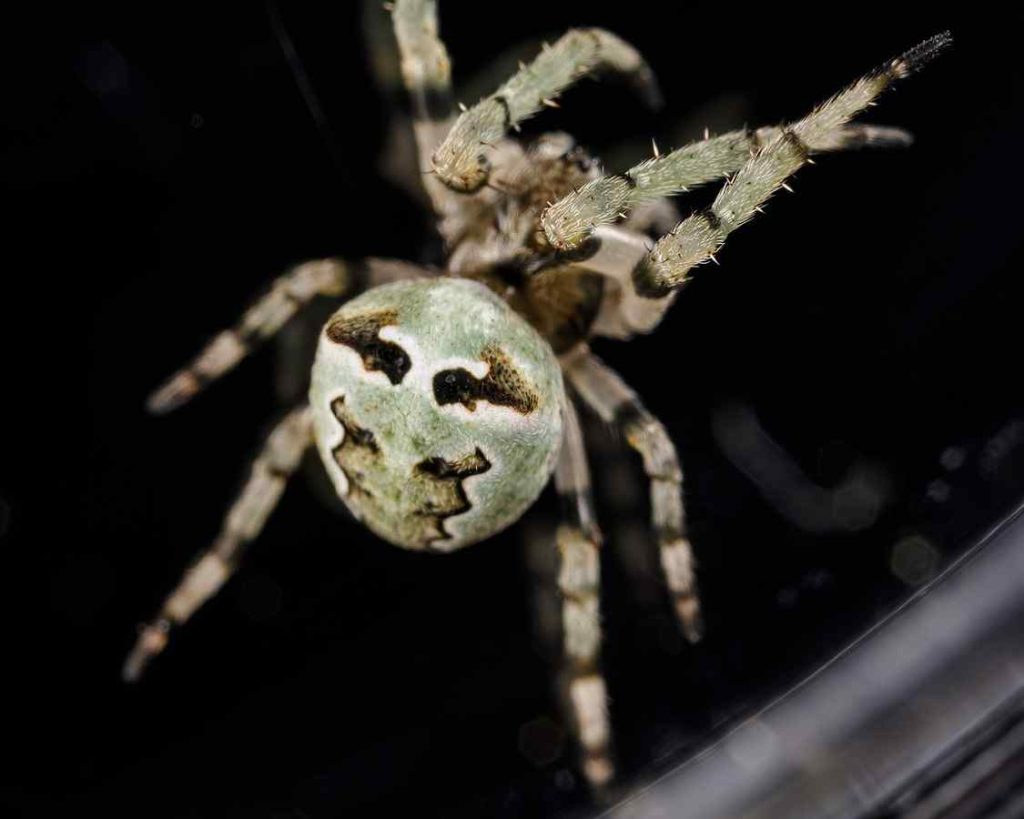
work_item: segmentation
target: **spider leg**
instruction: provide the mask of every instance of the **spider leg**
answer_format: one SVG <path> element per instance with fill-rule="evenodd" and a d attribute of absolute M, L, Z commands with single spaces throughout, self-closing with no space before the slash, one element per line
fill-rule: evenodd
<path fill-rule="evenodd" d="M 594 512 L 589 473 L 583 439 L 578 420 L 570 398 L 565 396 L 565 428 L 561 453 L 555 471 L 555 486 L 563 505 L 563 522 L 557 529 L 556 542 L 559 554 L 558 586 L 562 596 L 562 620 L 564 636 L 564 679 L 576 734 L 583 753 L 583 772 L 592 787 L 602 787 L 615 775 L 610 750 L 611 734 L 608 713 L 606 684 L 599 666 L 601 638 L 599 603 L 601 535 Z"/>
<path fill-rule="evenodd" d="M 661 563 L 683 633 L 692 642 L 699 640 L 702 630 L 700 607 L 694 572 L 694 560 L 686 529 L 682 492 L 682 474 L 675 448 L 662 423 L 647 411 L 637 396 L 616 373 L 585 349 L 567 361 L 565 371 L 567 378 L 582 399 L 602 419 L 618 427 L 631 447 L 640 454 L 645 472 L 650 481 L 652 523 L 658 540 Z"/>
<path fill-rule="evenodd" d="M 439 35 L 436 0 L 397 0 L 392 7 L 393 26 L 400 53 L 400 68 L 404 84 L 409 95 L 414 119 L 414 128 L 423 170 L 430 169 L 430 155 L 448 131 L 454 111 L 451 86 L 451 65 L 447 50 Z"/>
<path fill-rule="evenodd" d="M 551 245 L 559 250 L 570 250 L 580 246 L 598 226 L 612 223 L 643 206 L 691 189 L 739 171 L 749 159 L 783 133 L 784 126 L 770 126 L 751 131 L 744 129 L 694 142 L 669 153 L 657 155 L 620 174 L 605 176 L 588 183 L 549 206 L 541 215 L 541 225 Z M 864 147 L 889 147 L 909 145 L 913 140 L 909 133 L 898 128 L 860 124 L 840 126 L 807 147 L 810 154 Z"/>
<path fill-rule="evenodd" d="M 178 585 L 165 600 L 155 620 L 140 629 L 139 636 L 123 667 L 123 678 L 129 682 L 137 680 L 148 663 L 165 648 L 171 628 L 182 624 L 204 603 L 216 593 L 236 569 L 245 547 L 259 534 L 283 493 L 287 481 L 298 467 L 304 453 L 313 441 L 311 415 L 306 405 L 289 413 L 270 433 L 262 450 L 253 462 L 250 474 L 238 497 L 227 513 L 220 533 L 210 548 L 201 554 L 186 572 Z"/>
<path fill-rule="evenodd" d="M 611 286 L 605 288 L 599 311 L 591 328 L 592 335 L 627 339 L 638 333 L 649 333 L 655 328 L 673 302 L 673 298 L 653 299 L 643 297 L 636 292 L 632 276 L 633 271 L 643 260 L 654 245 L 654 241 L 646 235 L 619 225 L 606 225 L 597 227 L 584 251 L 573 254 L 566 267 L 582 269 L 605 276 Z M 650 218 L 657 219 L 666 215 L 654 213 Z"/>
<path fill-rule="evenodd" d="M 432 155 L 451 128 L 454 110 L 451 86 L 451 64 L 447 50 L 439 35 L 436 0 L 397 0 L 392 6 L 392 19 L 399 50 L 401 75 L 411 102 L 414 134 L 417 146 L 418 162 L 424 187 L 439 218 L 441 234 L 450 241 L 454 238 L 453 233 L 457 233 L 460 213 L 465 205 L 464 199 L 455 194 L 433 174 Z"/>
<path fill-rule="evenodd" d="M 571 29 L 552 45 L 546 46 L 532 63 L 525 65 L 493 94 L 461 114 L 433 156 L 433 167 L 441 181 L 453 190 L 468 193 L 478 190 L 488 181 L 490 167 L 484 151 L 500 141 L 508 131 L 546 106 L 557 107 L 556 97 L 582 77 L 597 71 L 612 71 L 625 74 L 653 105 L 660 100 L 653 73 L 635 48 L 617 36 L 601 29 Z"/>
<path fill-rule="evenodd" d="M 947 32 L 929 39 L 863 77 L 816 108 L 808 115 L 790 126 L 784 127 L 752 156 L 721 190 L 710 207 L 691 216 L 662 238 L 633 271 L 634 284 L 639 295 L 653 299 L 662 298 L 683 284 L 694 266 L 713 258 L 729 233 L 747 222 L 780 187 L 785 187 L 787 179 L 809 161 L 813 152 L 834 144 L 840 132 L 853 117 L 872 105 L 875 99 L 894 82 L 916 72 L 951 43 Z"/>
<path fill-rule="evenodd" d="M 147 399 L 147 409 L 154 414 L 164 414 L 179 407 L 194 397 L 208 384 L 230 371 L 261 343 L 275 334 L 300 310 L 317 296 L 341 297 L 358 283 L 368 287 L 388 281 L 422 275 L 424 271 L 410 264 L 380 260 L 366 260 L 362 265 L 354 266 L 334 258 L 306 262 L 297 266 L 274 281 L 268 291 L 251 305 L 234 326 L 217 334 L 191 362 L 172 376 Z"/>

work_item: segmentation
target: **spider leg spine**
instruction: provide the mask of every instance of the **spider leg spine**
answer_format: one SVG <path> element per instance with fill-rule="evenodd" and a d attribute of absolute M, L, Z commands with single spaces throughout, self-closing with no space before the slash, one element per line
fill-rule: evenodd
<path fill-rule="evenodd" d="M 565 250 L 579 246 L 598 226 L 613 223 L 643 204 L 690 191 L 707 183 L 734 173 L 763 147 L 782 132 L 783 126 L 766 126 L 753 130 L 741 129 L 691 143 L 668 153 L 660 153 L 654 144 L 655 155 L 622 173 L 605 176 L 590 182 L 551 205 L 541 216 L 541 226 L 553 247 Z M 853 123 L 841 127 L 827 140 L 823 140 L 811 150 L 817 153 L 872 147 L 885 148 L 908 146 L 912 141 L 910 133 L 898 128 Z"/>
<path fill-rule="evenodd" d="M 855 116 L 866 108 L 895 81 L 916 72 L 952 43 L 948 34 L 937 35 L 862 77 L 814 109 L 802 119 L 782 129 L 750 158 L 720 191 L 711 206 L 683 221 L 674 232 L 661 238 L 655 248 L 633 271 L 634 284 L 639 295 L 652 299 L 662 298 L 686 282 L 689 271 L 712 257 L 732 231 L 749 221 L 761 206 L 800 168 L 805 165 L 813 152 L 835 144 L 838 132 Z"/>
<path fill-rule="evenodd" d="M 545 47 L 531 63 L 523 67 L 492 94 L 460 115 L 433 156 L 432 161 L 440 179 L 453 190 L 468 194 L 477 191 L 486 183 L 490 169 L 486 157 L 481 154 L 482 145 L 498 142 L 510 130 L 517 130 L 522 122 L 546 107 L 558 107 L 557 98 L 565 90 L 584 76 L 599 71 L 612 71 L 626 76 L 651 105 L 659 105 L 660 98 L 654 74 L 636 49 L 621 38 L 603 29 L 588 28 L 570 30 L 552 45 Z"/>

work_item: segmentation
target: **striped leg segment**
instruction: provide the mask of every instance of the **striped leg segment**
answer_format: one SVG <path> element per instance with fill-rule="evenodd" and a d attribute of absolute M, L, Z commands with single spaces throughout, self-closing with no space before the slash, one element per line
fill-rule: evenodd
<path fill-rule="evenodd" d="M 653 243 L 646 235 L 616 225 L 597 227 L 585 253 L 581 253 L 567 265 L 606 276 L 612 286 L 605 288 L 599 311 L 591 328 L 594 335 L 626 339 L 638 333 L 649 333 L 655 328 L 671 305 L 672 299 L 651 300 L 637 295 L 633 287 L 632 272 L 648 253 Z"/>
<path fill-rule="evenodd" d="M 416 135 L 422 157 L 429 161 L 429 154 L 445 135 L 454 111 L 451 87 L 451 66 L 447 50 L 439 35 L 436 0 L 397 0 L 392 9 L 394 30 L 400 53 L 402 78 L 410 97 L 416 124 Z"/>
<path fill-rule="evenodd" d="M 615 773 L 610 751 L 611 734 L 608 713 L 606 684 L 599 666 L 601 635 L 599 604 L 600 578 L 599 554 L 601 537 L 594 512 L 586 454 L 579 424 L 570 400 L 566 396 L 565 411 L 565 430 L 560 458 L 555 470 L 555 484 L 563 506 L 563 523 L 558 529 L 556 541 L 559 554 L 558 586 L 562 596 L 562 616 L 564 636 L 565 681 L 572 720 L 583 756 L 582 770 L 591 786 L 600 787 L 608 783 Z"/>
<path fill-rule="evenodd" d="M 274 281 L 268 291 L 248 308 L 234 326 L 217 334 L 187 366 L 173 375 L 147 399 L 147 409 L 154 414 L 163 414 L 174 410 L 193 398 L 208 384 L 229 372 L 264 341 L 276 334 L 284 325 L 317 296 L 340 297 L 355 290 L 365 289 L 384 283 L 429 275 L 430 271 L 407 262 L 395 260 L 370 258 L 352 265 L 337 259 L 323 259 L 300 264 Z"/>
<path fill-rule="evenodd" d="M 557 107 L 556 99 L 564 90 L 584 76 L 600 71 L 623 73 L 645 96 L 650 103 L 657 104 L 660 99 L 653 73 L 636 49 L 617 36 L 601 29 L 572 29 L 552 45 L 546 46 L 532 63 L 525 65 L 493 94 L 462 113 L 433 157 L 433 167 L 440 179 L 452 189 L 462 192 L 475 192 L 487 182 L 490 169 L 485 151 L 503 138 L 508 131 L 546 106 Z"/>
<path fill-rule="evenodd" d="M 739 130 L 692 143 L 670 153 L 655 156 L 620 174 L 603 177 L 587 184 L 557 201 L 542 213 L 541 224 L 551 245 L 559 250 L 571 250 L 581 245 L 598 226 L 613 223 L 643 205 L 686 191 L 736 172 L 764 146 L 770 143 L 782 133 L 782 126 L 762 127 L 754 131 Z M 908 146 L 912 141 L 910 134 L 900 129 L 881 126 L 851 124 L 838 128 L 808 149 L 812 153 L 867 147 Z"/>
<path fill-rule="evenodd" d="M 221 531 L 213 545 L 198 558 L 186 572 L 178 585 L 166 599 L 155 620 L 141 628 L 138 639 L 123 668 L 123 678 L 129 682 L 137 680 L 150 660 L 165 648 L 172 627 L 183 624 L 197 609 L 217 592 L 235 570 L 246 545 L 260 533 L 284 491 L 287 481 L 297 468 L 305 451 L 312 443 L 312 422 L 308 407 L 303 406 L 287 415 L 271 432 L 261 452 L 253 463 L 250 475 L 239 496 L 226 515 Z"/>
<path fill-rule="evenodd" d="M 269 290 L 246 310 L 239 321 L 233 327 L 217 334 L 186 367 L 176 373 L 147 399 L 147 408 L 151 413 L 164 414 L 179 407 L 194 397 L 210 382 L 226 374 L 262 342 L 279 331 L 284 324 L 317 295 L 341 296 L 351 285 L 350 267 L 339 259 L 323 259 L 300 264 L 274 281 Z"/>
<path fill-rule="evenodd" d="M 566 367 L 566 375 L 582 399 L 604 420 L 617 426 L 631 447 L 639 453 L 650 482 L 652 523 L 659 543 L 661 563 L 683 633 L 692 642 L 699 640 L 702 633 L 700 606 L 694 572 L 694 561 L 691 546 L 687 537 L 682 494 L 682 474 L 674 446 L 662 424 L 646 410 L 636 395 L 616 373 L 588 352 L 572 360 Z"/>
<path fill-rule="evenodd" d="M 894 82 L 913 74 L 948 46 L 952 40 L 948 34 L 939 34 L 863 77 L 812 111 L 809 115 L 790 126 L 784 127 L 755 153 L 723 188 L 709 208 L 694 214 L 661 239 L 632 274 L 637 293 L 648 298 L 661 298 L 685 282 L 688 272 L 695 266 L 712 258 L 730 233 L 748 221 L 780 187 L 786 187 L 786 180 L 810 160 L 811 154 L 835 144 L 849 120 L 873 104 L 875 99 Z"/>
<path fill-rule="evenodd" d="M 434 208 L 442 223 L 441 231 L 445 233 L 444 220 L 457 216 L 462 205 L 458 197 L 435 176 L 430 173 L 433 169 L 432 158 L 434 152 L 451 128 L 454 110 L 451 86 L 451 64 L 447 50 L 439 35 L 436 0 L 397 0 L 392 7 L 393 24 L 399 50 L 401 74 L 411 102 L 414 132 L 423 184 Z"/>

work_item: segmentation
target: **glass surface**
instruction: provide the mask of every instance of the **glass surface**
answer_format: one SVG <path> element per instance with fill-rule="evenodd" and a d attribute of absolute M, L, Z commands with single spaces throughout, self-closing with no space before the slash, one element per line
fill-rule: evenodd
<path fill-rule="evenodd" d="M 310 346 L 327 303 L 189 406 L 159 420 L 144 413 L 143 398 L 288 264 L 325 255 L 441 261 L 428 217 L 383 160 L 402 156 L 401 94 L 376 85 L 370 59 L 372 38 L 357 3 L 251 6 L 245 12 L 178 3 L 129 9 L 87 7 L 7 26 L 4 181 L 14 207 L 4 232 L 15 253 L 0 286 L 0 329 L 5 368 L 0 483 L 7 747 L 17 758 L 0 774 L 0 800 L 13 815 L 274 816 L 587 816 L 596 810 L 576 773 L 554 683 L 559 648 L 545 640 L 557 502 L 550 490 L 520 523 L 491 541 L 451 556 L 414 555 L 383 544 L 340 512 L 311 457 L 231 583 L 181 631 L 137 687 L 122 685 L 119 667 L 135 635 L 195 553 L 211 542 L 263 432 L 304 389 Z M 664 150 L 711 131 L 792 119 L 869 68 L 943 28 L 954 31 L 954 49 L 883 99 L 866 120 L 908 128 L 918 139 L 912 149 L 823 156 L 721 250 L 718 266 L 702 266 L 656 333 L 627 343 L 598 340 L 593 349 L 626 378 L 677 441 L 707 623 L 706 640 L 691 648 L 678 637 L 646 527 L 646 490 L 637 460 L 598 420 L 585 418 L 603 530 L 603 665 L 611 692 L 620 796 L 673 767 L 790 688 L 936 576 L 1024 495 L 1024 405 L 1017 362 L 1024 297 L 1019 197 L 1023 189 L 1024 73 L 1018 58 L 1021 13 L 962 10 L 955 16 L 853 6 L 808 13 L 777 3 L 748 15 L 727 5 L 530 3 L 496 6 L 442 3 L 442 30 L 470 104 L 517 60 L 572 25 L 604 25 L 638 45 L 660 76 L 667 106 L 654 115 L 614 82 L 584 83 L 526 126 L 525 136 L 565 128 L 617 171 L 648 155 L 652 135 Z M 712 186 L 679 201 L 684 214 L 713 197 Z M 284 31 L 302 67 L 287 61 Z"/>

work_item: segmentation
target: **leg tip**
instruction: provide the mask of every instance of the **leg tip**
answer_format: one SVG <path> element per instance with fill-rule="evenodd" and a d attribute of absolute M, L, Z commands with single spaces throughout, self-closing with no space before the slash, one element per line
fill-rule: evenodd
<path fill-rule="evenodd" d="M 614 765 L 608 755 L 602 755 L 588 756 L 583 763 L 583 773 L 590 787 L 596 790 L 600 790 L 608 786 L 613 781 L 615 774 Z"/>
<path fill-rule="evenodd" d="M 129 684 L 134 684 L 140 679 L 144 665 L 144 661 L 133 651 L 126 660 L 122 668 L 121 678 L 124 683 Z"/>
<path fill-rule="evenodd" d="M 128 656 L 122 668 L 122 680 L 126 683 L 133 683 L 138 681 L 146 667 L 153 658 L 163 651 L 167 644 L 170 625 L 165 619 L 142 627 L 133 649 Z"/>
<path fill-rule="evenodd" d="M 902 76 L 907 76 L 918 71 L 952 45 L 953 40 L 951 32 L 947 30 L 936 35 L 918 44 L 894 60 L 894 65 Z"/>
<path fill-rule="evenodd" d="M 184 404 L 192 398 L 199 392 L 201 385 L 198 378 L 190 372 L 184 371 L 174 376 L 149 396 L 146 401 L 146 408 L 149 413 L 155 415 L 162 415 L 171 412 Z"/>
<path fill-rule="evenodd" d="M 700 641 L 704 634 L 704 623 L 697 599 L 690 594 L 676 598 L 675 606 L 681 629 L 688 642 L 694 644 Z"/>

